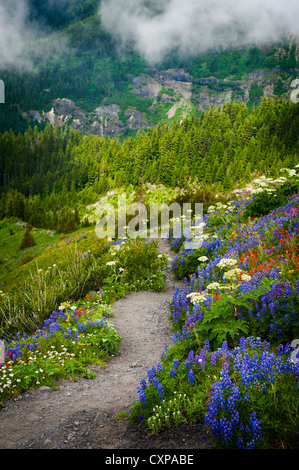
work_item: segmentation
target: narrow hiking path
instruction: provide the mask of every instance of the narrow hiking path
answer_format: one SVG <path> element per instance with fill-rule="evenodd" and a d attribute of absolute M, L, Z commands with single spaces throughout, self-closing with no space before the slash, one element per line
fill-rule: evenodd
<path fill-rule="evenodd" d="M 116 414 L 131 407 L 133 397 L 138 398 L 136 387 L 140 385 L 141 378 L 146 378 L 147 369 L 158 363 L 165 343 L 171 344 L 171 327 L 169 321 L 169 305 L 177 286 L 182 287 L 183 283 L 173 280 L 168 270 L 166 281 L 166 289 L 162 292 L 140 292 L 131 294 L 115 302 L 113 309 L 115 315 L 112 319 L 122 338 L 119 355 L 110 359 L 105 369 L 95 366 L 88 367 L 96 373 L 96 378 L 92 380 L 78 378 L 76 382 L 61 379 L 57 384 L 61 390 L 55 391 L 47 387 L 28 390 L 20 396 L 8 401 L 5 408 L 0 410 L 0 449 L 82 449 L 91 448 L 96 449 L 179 448 L 202 448 L 200 436 L 204 436 L 205 432 L 200 425 L 191 427 L 184 426 L 165 431 L 162 436 L 154 437 L 147 434 L 142 423 L 128 423 L 128 419 L 115 419 Z M 172 255 L 166 240 L 161 240 L 159 250 L 163 253 Z"/>

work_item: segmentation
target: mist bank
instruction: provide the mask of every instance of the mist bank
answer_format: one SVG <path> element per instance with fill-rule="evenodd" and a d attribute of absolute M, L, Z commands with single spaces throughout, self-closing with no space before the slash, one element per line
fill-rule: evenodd
<path fill-rule="evenodd" d="M 63 29 L 73 22 L 81 20 L 91 15 L 96 13 L 100 0 L 0 0 L 0 69 L 6 69 L 11 67 L 18 68 L 32 69 L 35 60 L 43 59 L 56 50 L 66 50 L 67 38 Z"/>
<path fill-rule="evenodd" d="M 290 0 L 286 3 L 281 0 L 238 0 L 211 0 L 207 1 L 201 0 L 159 0 L 128 0 L 124 2 L 120 0 L 102 0 L 99 10 L 103 27 L 126 47 L 132 47 L 152 64 L 162 61 L 166 54 L 174 50 L 180 55 L 186 57 L 213 50 L 240 47 L 252 44 L 258 45 L 266 43 L 275 43 L 280 41 L 287 32 L 297 36 L 299 32 L 299 4 L 297 0 Z"/>

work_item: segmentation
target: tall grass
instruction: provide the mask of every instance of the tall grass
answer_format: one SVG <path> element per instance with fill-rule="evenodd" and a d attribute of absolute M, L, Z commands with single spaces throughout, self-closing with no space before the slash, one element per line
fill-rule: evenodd
<path fill-rule="evenodd" d="M 0 301 L 0 332 L 2 337 L 6 337 L 8 333 L 25 330 L 32 330 L 41 322 L 66 299 L 78 299 L 90 288 L 95 286 L 101 279 L 101 267 L 105 262 L 109 248 L 108 243 L 103 241 L 97 249 L 92 250 L 88 253 L 81 252 L 76 245 L 64 248 L 55 264 L 49 264 L 48 268 L 40 268 L 37 260 L 34 268 L 29 272 L 29 276 L 23 280 L 24 281 L 14 288 L 8 293 L 2 293 Z"/>
<path fill-rule="evenodd" d="M 55 262 L 43 268 L 39 267 L 38 261 L 25 279 L 7 293 L 0 292 L 0 337 L 5 338 L 18 332 L 32 332 L 54 311 L 58 309 L 61 304 L 68 300 L 76 301 L 80 299 L 91 290 L 98 290 L 103 288 L 106 300 L 110 303 L 129 292 L 136 290 L 161 290 L 164 285 L 164 276 L 163 271 L 167 264 L 166 257 L 160 257 L 157 248 L 157 242 L 147 243 L 145 239 L 127 240 L 119 245 L 113 245 L 104 240 L 99 240 L 97 246 L 85 252 L 81 251 L 76 244 L 65 246 L 62 250 L 58 250 L 59 256 L 55 257 Z"/>

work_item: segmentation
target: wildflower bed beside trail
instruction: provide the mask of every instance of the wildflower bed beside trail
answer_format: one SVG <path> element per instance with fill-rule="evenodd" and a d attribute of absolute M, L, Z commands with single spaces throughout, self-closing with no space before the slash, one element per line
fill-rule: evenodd
<path fill-rule="evenodd" d="M 172 270 L 176 277 L 185 280 L 184 286 L 176 289 L 171 303 L 169 319 L 173 327 L 172 345 L 165 345 L 159 362 L 148 369 L 146 378 L 141 378 L 138 390 L 139 399 L 133 402 L 128 414 L 130 421 L 142 420 L 154 435 L 168 427 L 186 423 L 203 423 L 212 436 L 212 445 L 217 448 L 295 448 L 299 426 L 298 392 L 299 376 L 298 340 L 299 336 L 298 294 L 299 288 L 299 250 L 298 241 L 299 219 L 299 185 L 297 175 L 289 175 L 289 179 L 274 181 L 259 179 L 256 184 L 264 189 L 268 184 L 276 186 L 276 190 L 257 191 L 253 198 L 246 201 L 236 201 L 211 207 L 201 222 L 204 231 L 200 248 L 188 251 L 183 248 L 184 239 L 168 239 L 176 256 L 172 264 Z M 83 300 L 63 304 L 30 336 L 23 332 L 6 341 L 6 363 L 1 370 L 1 400 L 18 394 L 26 388 L 43 384 L 55 387 L 55 378 L 66 376 L 92 377 L 87 364 L 104 362 L 108 354 L 117 354 L 120 337 L 108 318 L 111 314 L 110 302 L 130 292 L 147 288 L 159 290 L 163 287 L 163 270 L 167 257 L 159 255 L 156 246 L 135 241 L 129 249 L 113 248 L 95 265 L 102 267 L 101 278 L 105 285 L 102 291 L 90 291 Z M 266 204 L 271 212 L 265 213 Z"/>
<path fill-rule="evenodd" d="M 109 319 L 103 315 L 103 309 L 92 309 L 78 308 L 74 306 L 69 308 L 65 305 L 58 311 L 53 313 L 33 335 L 19 334 L 6 343 L 5 356 L 6 362 L 0 370 L 0 399 L 5 400 L 19 394 L 27 389 L 44 385 L 55 388 L 57 380 L 64 377 L 75 378 L 79 376 L 87 378 L 94 378 L 95 374 L 87 368 L 90 364 L 104 365 L 109 355 L 117 354 L 118 348 L 121 338 Z M 99 297 L 100 293 L 90 293 L 89 298 Z M 110 313 L 106 307 L 106 315 Z"/>
<path fill-rule="evenodd" d="M 56 303 L 62 297 L 59 288 L 59 281 L 70 272 L 70 266 L 65 267 L 65 260 L 52 266 L 45 273 L 37 267 L 36 272 L 32 274 L 28 292 L 25 288 L 21 295 L 2 294 L 0 304 L 4 327 L 1 333 L 5 333 L 4 352 L 0 351 L 5 360 L 0 365 L 0 404 L 30 388 L 43 385 L 55 388 L 56 380 L 67 377 L 75 379 L 77 377 L 94 378 L 95 374 L 87 368 L 90 364 L 98 364 L 104 367 L 109 356 L 118 354 L 121 338 L 111 319 L 113 312 L 111 306 L 115 300 L 124 297 L 131 292 L 151 290 L 158 292 L 163 288 L 165 275 L 164 270 L 168 263 L 168 256 L 159 254 L 157 241 L 148 243 L 144 240 L 121 240 L 85 253 L 76 252 L 74 262 L 80 259 L 80 269 L 75 270 L 74 279 L 78 285 L 81 278 L 83 287 L 89 286 L 92 279 L 97 283 L 96 289 L 88 291 L 82 298 L 70 300 L 74 291 L 72 282 L 61 283 L 66 300 L 46 317 L 46 308 Z M 24 328 L 16 333 L 9 330 L 9 325 L 13 324 L 19 326 L 31 326 L 31 331 Z M 36 306 L 31 299 L 28 305 L 23 303 L 23 297 L 29 297 L 31 292 L 35 293 Z M 27 321 L 26 314 L 36 322 L 32 332 L 32 321 Z M 44 302 L 39 302 L 42 293 Z M 37 311 L 32 313 L 31 308 Z M 87 284 L 88 275 L 90 279 Z"/>
<path fill-rule="evenodd" d="M 173 326 L 172 346 L 166 346 L 160 362 L 147 371 L 147 378 L 140 381 L 139 400 L 133 404 L 129 414 L 131 420 L 143 419 L 152 432 L 158 433 L 164 428 L 181 423 L 204 422 L 211 433 L 213 446 L 217 448 L 293 448 L 297 446 L 299 423 L 299 302 L 298 298 L 299 286 L 299 179 L 295 170 L 286 170 L 289 176 L 274 180 L 266 177 L 255 180 L 257 188 L 252 198 L 245 201 L 233 201 L 227 204 L 220 203 L 210 208 L 200 223 L 204 229 L 200 248 L 189 250 L 184 249 L 185 238 L 168 240 L 176 254 L 171 267 L 177 278 L 185 279 L 185 288 L 176 290 L 171 307 L 170 320 Z M 268 214 L 264 209 L 268 203 Z"/>

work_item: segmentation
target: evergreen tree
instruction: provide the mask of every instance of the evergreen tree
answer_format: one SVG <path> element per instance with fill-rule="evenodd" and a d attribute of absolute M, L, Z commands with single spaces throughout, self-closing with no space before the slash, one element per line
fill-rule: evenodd
<path fill-rule="evenodd" d="M 219 166 L 218 164 L 218 169 L 215 176 L 215 181 L 220 183 L 223 184 L 224 178 L 225 176 L 223 163 L 221 162 Z"/>
<path fill-rule="evenodd" d="M 22 241 L 21 243 L 20 250 L 35 246 L 36 244 L 33 236 L 31 232 L 31 229 L 27 228 L 26 231 Z"/>

